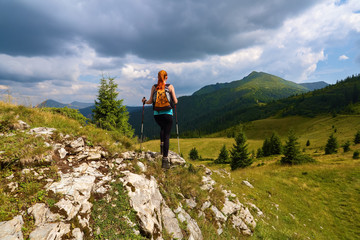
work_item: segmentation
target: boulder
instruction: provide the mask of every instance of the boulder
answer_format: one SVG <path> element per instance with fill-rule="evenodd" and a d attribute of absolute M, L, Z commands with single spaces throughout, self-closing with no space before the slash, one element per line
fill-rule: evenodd
<path fill-rule="evenodd" d="M 123 171 L 124 176 L 122 179 L 123 183 L 127 190 L 130 198 L 130 203 L 133 208 L 137 213 L 141 228 L 146 235 L 155 239 L 161 238 L 162 232 L 161 211 L 161 203 L 164 201 L 158 187 L 156 180 L 153 176 L 149 179 L 146 178 L 145 175 L 140 175 L 132 173 L 129 171 Z"/>
<path fill-rule="evenodd" d="M 178 219 L 183 223 L 185 222 L 187 225 L 187 230 L 188 230 L 190 235 L 188 239 L 201 240 L 203 239 L 202 233 L 196 221 L 180 206 L 175 211 L 177 214 L 178 212 Z"/>
<path fill-rule="evenodd" d="M 167 233 L 172 236 L 172 238 L 178 239 L 182 239 L 183 237 L 182 231 L 181 230 L 177 219 L 173 211 L 165 204 L 163 204 L 161 214 L 162 212 L 162 219 L 164 227 Z"/>
<path fill-rule="evenodd" d="M 59 148 L 58 151 L 60 158 L 61 159 L 65 158 L 66 154 L 67 156 L 67 151 L 63 148 Z"/>
<path fill-rule="evenodd" d="M 60 223 L 48 223 L 41 226 L 37 228 L 32 232 L 30 234 L 29 239 L 32 240 L 53 240 L 62 239 L 62 236 L 70 232 L 70 224 L 66 224 L 62 222 L 58 222 Z"/>
<path fill-rule="evenodd" d="M 22 228 L 24 223 L 21 215 L 18 215 L 11 220 L 9 221 L 0 222 L 0 239 L 5 240 L 23 240 Z"/>
<path fill-rule="evenodd" d="M 79 138 L 71 142 L 69 145 L 71 148 L 76 149 L 83 147 L 84 147 L 85 144 L 83 139 L 84 138 L 80 137 Z"/>
<path fill-rule="evenodd" d="M 250 188 L 254 188 L 252 184 L 249 182 L 245 180 L 244 180 L 241 182 Z"/>
<path fill-rule="evenodd" d="M 29 131 L 31 132 L 29 133 L 34 134 L 38 136 L 40 135 L 51 136 L 56 129 L 55 128 L 39 127 L 38 128 L 34 128 Z"/>
<path fill-rule="evenodd" d="M 47 206 L 43 203 L 38 203 L 28 209 L 27 212 L 33 216 L 35 220 L 35 226 L 40 226 L 48 222 L 54 222 L 60 219 L 62 217 L 58 214 L 53 214 Z"/>

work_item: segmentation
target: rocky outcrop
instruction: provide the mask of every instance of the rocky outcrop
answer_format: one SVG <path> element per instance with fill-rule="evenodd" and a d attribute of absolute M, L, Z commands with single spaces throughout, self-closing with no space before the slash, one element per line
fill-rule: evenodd
<path fill-rule="evenodd" d="M 0 222 L 0 239 L 5 240 L 23 240 L 22 228 L 24 223 L 21 215 L 19 215 L 10 220 L 11 221 Z"/>
<path fill-rule="evenodd" d="M 223 206 L 219 207 L 209 198 L 200 206 L 195 197 L 186 199 L 182 193 L 178 193 L 183 199 L 176 208 L 171 209 L 160 192 L 158 181 L 154 177 L 147 174 L 150 162 L 160 164 L 159 154 L 154 152 L 140 152 L 129 151 L 112 156 L 99 146 L 88 146 L 84 137 L 72 138 L 68 136 L 62 136 L 62 142 L 52 142 L 51 135 L 57 130 L 50 128 L 34 128 L 28 133 L 42 136 L 49 146 L 52 146 L 53 152 L 49 161 L 58 165 L 59 169 L 58 173 L 60 180 L 46 179 L 48 183 L 45 187 L 46 191 L 61 194 L 61 199 L 56 202 L 51 209 L 44 203 L 38 203 L 29 208 L 25 213 L 33 216 L 35 228 L 30 234 L 29 239 L 58 239 L 67 238 L 79 240 L 92 237 L 100 229 L 92 229 L 90 224 L 91 218 L 92 204 L 89 199 L 95 194 L 102 196 L 111 203 L 111 199 L 106 194 L 111 188 L 110 184 L 116 177 L 123 183 L 130 200 L 130 205 L 136 212 L 137 222 L 133 223 L 125 216 L 123 217 L 130 227 L 139 226 L 141 234 L 151 239 L 163 239 L 164 232 L 173 239 L 203 239 L 203 235 L 195 218 L 191 217 L 189 210 L 198 211 L 198 217 L 206 217 L 206 212 L 212 212 L 213 218 L 218 229 L 217 233 L 221 236 L 224 226 L 228 223 L 240 232 L 246 235 L 251 235 L 256 223 L 248 208 L 240 203 L 236 195 L 221 187 L 225 198 Z M 9 221 L 0 223 L 0 239 L 24 239 L 21 231 L 24 219 L 20 215 Z M 210 169 L 204 168 L 205 173 L 200 184 L 202 191 L 210 193 L 217 183 L 211 177 L 212 173 Z M 169 156 L 171 169 L 181 165 L 186 165 L 186 161 L 176 153 L 170 151 Z M 24 174 L 31 174 L 41 177 L 33 168 L 23 169 Z M 8 185 L 9 191 L 15 191 L 18 185 L 12 183 Z M 255 209 L 260 217 L 259 210 L 254 204 L 251 209 Z"/>

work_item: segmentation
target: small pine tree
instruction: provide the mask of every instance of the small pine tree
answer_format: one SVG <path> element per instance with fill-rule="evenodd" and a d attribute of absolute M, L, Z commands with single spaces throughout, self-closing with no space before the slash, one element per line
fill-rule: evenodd
<path fill-rule="evenodd" d="M 351 145 L 350 141 L 345 142 L 342 146 L 344 151 L 344 153 L 350 151 L 350 145 Z"/>
<path fill-rule="evenodd" d="M 289 133 L 287 142 L 286 143 L 284 147 L 284 154 L 285 156 L 281 158 L 281 163 L 286 164 L 294 164 L 298 163 L 298 161 L 300 154 L 300 149 L 299 144 L 297 141 L 297 137 L 296 137 L 294 132 L 291 130 Z"/>
<path fill-rule="evenodd" d="M 354 144 L 359 144 L 360 142 L 360 129 L 355 135 L 354 140 Z"/>
<path fill-rule="evenodd" d="M 310 142 L 311 141 L 307 140 L 306 145 L 306 147 L 310 146 Z"/>
<path fill-rule="evenodd" d="M 336 153 L 339 146 L 338 147 L 338 143 L 336 138 L 333 133 L 329 137 L 329 138 L 325 147 L 325 154 L 331 154 Z"/>
<path fill-rule="evenodd" d="M 226 148 L 225 144 L 224 144 L 220 151 L 218 158 L 213 162 L 220 164 L 223 163 L 227 163 L 229 159 L 229 154 Z"/>
<path fill-rule="evenodd" d="M 122 105 L 123 99 L 117 100 L 118 93 L 116 90 L 118 86 L 114 81 L 115 78 L 110 78 L 106 79 L 102 77 L 98 93 L 97 101 L 95 101 L 95 109 L 92 110 L 94 114 L 93 117 L 95 123 L 100 127 L 104 129 L 114 131 L 112 130 L 118 131 L 128 136 L 133 136 L 133 130 L 128 122 L 129 118 L 129 114 L 125 106 Z"/>
<path fill-rule="evenodd" d="M 199 159 L 198 151 L 195 147 L 191 149 L 189 153 L 189 157 L 191 160 L 195 160 Z"/>
<path fill-rule="evenodd" d="M 279 136 L 275 133 L 274 132 L 270 138 L 271 154 L 272 155 L 276 155 L 281 154 L 282 150 L 282 144 Z"/>
<path fill-rule="evenodd" d="M 271 154 L 271 144 L 270 139 L 266 138 L 265 139 L 263 143 L 262 150 L 262 151 L 263 156 L 270 156 Z"/>
<path fill-rule="evenodd" d="M 263 148 L 258 148 L 256 156 L 258 158 L 260 158 L 264 156 L 262 149 Z"/>
<path fill-rule="evenodd" d="M 240 132 L 235 138 L 235 142 L 236 142 L 233 146 L 232 150 L 230 150 L 231 157 L 231 161 L 230 165 L 232 170 L 234 170 L 238 168 L 243 168 L 248 166 L 251 165 L 253 160 L 249 157 L 249 155 L 247 147 L 248 146 L 246 137 L 244 133 Z"/>
<path fill-rule="evenodd" d="M 359 159 L 360 158 L 360 154 L 358 150 L 354 151 L 353 155 L 353 159 Z"/>

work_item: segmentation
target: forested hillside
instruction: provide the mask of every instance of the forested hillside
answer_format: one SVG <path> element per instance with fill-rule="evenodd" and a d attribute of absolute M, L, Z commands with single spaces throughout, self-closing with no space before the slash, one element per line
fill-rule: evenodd
<path fill-rule="evenodd" d="M 245 112 L 255 107 L 263 106 L 272 101 L 288 97 L 292 95 L 300 94 L 310 91 L 305 87 L 300 85 L 273 75 L 261 72 L 253 72 L 243 79 L 227 83 L 217 84 L 206 86 L 197 91 L 192 96 L 179 97 L 179 103 L 177 107 L 180 131 L 183 136 L 191 136 L 195 137 L 204 133 L 208 133 L 230 126 L 226 125 L 213 126 L 213 123 L 218 124 L 227 123 L 228 120 L 236 119 L 235 124 L 238 121 L 237 117 L 232 115 L 234 111 L 237 112 Z M 157 126 L 153 118 L 151 108 L 145 108 L 145 120 L 144 127 L 145 137 L 153 138 L 158 136 Z M 130 114 L 130 122 L 135 130 L 136 135 L 140 135 L 141 111 L 135 111 Z M 234 124 L 232 120 L 229 124 Z"/>

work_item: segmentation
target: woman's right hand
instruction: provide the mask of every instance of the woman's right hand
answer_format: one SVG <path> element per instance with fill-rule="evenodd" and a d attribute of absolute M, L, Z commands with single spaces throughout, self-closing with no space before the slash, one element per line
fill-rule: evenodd
<path fill-rule="evenodd" d="M 143 97 L 142 102 L 145 106 L 146 101 L 147 101 L 145 97 Z"/>

